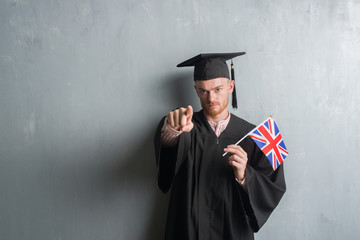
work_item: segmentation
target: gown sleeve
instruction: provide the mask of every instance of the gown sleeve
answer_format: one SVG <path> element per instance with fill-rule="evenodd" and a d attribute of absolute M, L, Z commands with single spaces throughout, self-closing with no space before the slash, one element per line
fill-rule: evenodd
<path fill-rule="evenodd" d="M 155 155 L 156 159 L 157 175 L 157 179 L 160 190 L 164 193 L 168 192 L 172 185 L 173 180 L 176 173 L 180 165 L 186 156 L 186 152 L 188 152 L 190 148 L 190 144 L 191 140 L 190 133 L 183 132 L 179 135 L 179 139 L 176 145 L 170 147 L 162 145 L 160 139 L 161 134 L 161 130 L 165 120 L 165 116 L 160 122 L 157 128 L 154 139 Z"/>
<path fill-rule="evenodd" d="M 283 163 L 278 167 L 276 171 L 273 170 L 267 158 L 255 144 L 253 153 L 248 161 L 248 165 L 246 169 L 246 176 L 247 192 L 240 186 L 239 186 L 241 197 L 243 200 L 244 207 L 252 229 L 256 232 L 262 227 L 269 217 L 272 212 L 278 204 L 286 190 L 286 187 L 284 174 Z M 250 138 L 249 141 L 253 141 Z"/>

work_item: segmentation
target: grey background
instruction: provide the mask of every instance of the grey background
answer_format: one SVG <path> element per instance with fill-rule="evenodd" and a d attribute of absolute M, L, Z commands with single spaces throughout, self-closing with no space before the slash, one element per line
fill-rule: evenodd
<path fill-rule="evenodd" d="M 275 1 L 255 0 L 200 0 L 196 1 L 106 0 L 45 1 L 35 0 L 0 0 L 0 238 L 13 240 L 32 239 L 37 240 L 162 239 L 169 196 L 161 194 L 156 185 L 156 174 L 152 144 L 153 133 L 160 118 L 173 108 L 190 104 L 199 111 L 198 100 L 194 92 L 190 69 L 177 69 L 176 64 L 201 52 L 220 52 L 247 51 L 246 55 L 235 59 L 239 108 L 234 113 L 256 124 L 262 122 L 270 113 L 277 121 L 290 153 L 285 163 L 288 190 L 278 207 L 263 228 L 256 235 L 256 239 L 357 239 L 360 235 L 358 223 L 360 197 L 358 183 L 360 178 L 357 173 L 360 166 L 358 159 L 360 103 L 360 0 Z"/>

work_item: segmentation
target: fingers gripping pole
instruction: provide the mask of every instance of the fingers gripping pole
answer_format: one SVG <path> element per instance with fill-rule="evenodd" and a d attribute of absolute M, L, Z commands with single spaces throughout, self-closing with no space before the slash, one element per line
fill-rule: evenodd
<path fill-rule="evenodd" d="M 244 140 L 250 133 L 247 134 L 236 143 L 233 145 L 237 145 L 241 143 L 240 142 Z M 225 152 L 223 155 L 223 157 L 227 155 L 228 152 Z"/>

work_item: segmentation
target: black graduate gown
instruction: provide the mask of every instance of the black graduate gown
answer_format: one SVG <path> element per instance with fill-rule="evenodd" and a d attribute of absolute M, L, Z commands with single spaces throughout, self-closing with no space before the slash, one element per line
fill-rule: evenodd
<path fill-rule="evenodd" d="M 258 231 L 266 221 L 279 202 L 286 189 L 283 164 L 274 171 L 266 157 L 257 146 L 248 136 L 240 145 L 248 153 L 248 164 L 246 170 L 246 177 L 247 191 L 236 182 L 233 171 L 227 160 L 229 154 L 223 157 L 223 149 L 228 145 L 235 143 L 256 126 L 251 124 L 232 114 L 228 126 L 218 138 L 207 121 L 202 111 L 194 113 L 193 118 L 194 127 L 190 133 L 181 133 L 177 146 L 168 148 L 161 146 L 160 141 L 161 130 L 165 117 L 160 122 L 154 139 L 158 177 L 158 185 L 162 192 L 167 192 L 171 189 L 165 236 L 165 240 L 230 240 L 234 239 L 239 240 L 254 239 L 254 232 Z"/>

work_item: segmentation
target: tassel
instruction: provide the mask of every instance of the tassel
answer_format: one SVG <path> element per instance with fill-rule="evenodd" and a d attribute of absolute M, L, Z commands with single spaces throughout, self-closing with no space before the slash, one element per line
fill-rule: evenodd
<path fill-rule="evenodd" d="M 235 109 L 237 109 L 237 102 L 236 91 L 235 84 L 234 82 L 234 87 L 232 95 L 232 107 Z M 235 79 L 234 68 L 232 58 L 231 60 L 231 80 L 235 81 Z"/>

